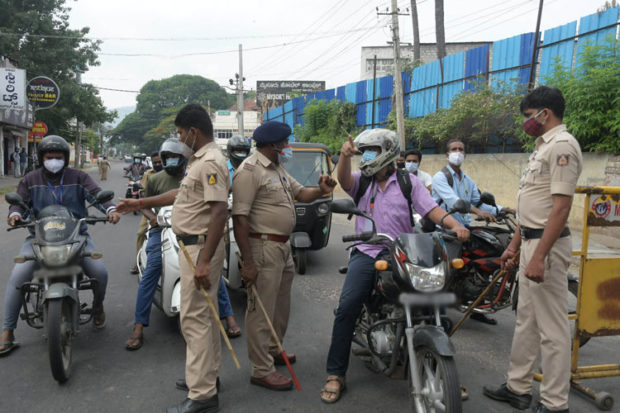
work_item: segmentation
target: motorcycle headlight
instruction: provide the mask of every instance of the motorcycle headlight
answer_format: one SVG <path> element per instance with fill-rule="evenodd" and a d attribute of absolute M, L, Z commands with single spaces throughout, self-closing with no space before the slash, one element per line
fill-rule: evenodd
<path fill-rule="evenodd" d="M 416 290 L 424 292 L 433 292 L 441 290 L 444 286 L 445 282 L 445 267 L 443 261 L 436 266 L 428 268 L 418 266 L 411 263 L 405 263 L 405 266 L 409 274 L 412 285 Z"/>
<path fill-rule="evenodd" d="M 172 225 L 171 217 L 172 213 L 170 209 L 165 212 L 157 215 L 157 221 L 158 225 L 164 227 L 168 226 L 168 227 Z"/>
<path fill-rule="evenodd" d="M 329 211 L 329 205 L 326 203 L 322 203 L 318 205 L 317 210 L 319 216 L 326 215 Z"/>
<path fill-rule="evenodd" d="M 54 246 L 41 246 L 40 249 L 41 255 L 45 263 L 50 266 L 59 266 L 63 265 L 68 261 L 72 247 L 71 243 L 66 245 Z"/>

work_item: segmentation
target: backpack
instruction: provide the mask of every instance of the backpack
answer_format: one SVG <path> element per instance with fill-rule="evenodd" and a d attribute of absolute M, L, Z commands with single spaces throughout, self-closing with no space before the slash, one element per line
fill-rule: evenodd
<path fill-rule="evenodd" d="M 445 176 L 448 183 L 451 188 L 453 187 L 454 181 L 451 173 L 447 166 L 444 166 L 441 170 L 441 171 Z M 479 199 L 478 203 L 474 204 L 475 207 L 479 207 L 482 203 L 481 199 L 480 201 Z M 479 197 L 480 195 L 480 190 L 476 187 L 478 191 Z M 444 203 L 442 199 L 440 203 L 440 205 Z"/>
<path fill-rule="evenodd" d="M 412 183 L 409 174 L 406 170 L 400 168 L 396 168 L 397 180 L 402 193 L 408 203 L 410 221 L 413 228 L 415 225 L 413 217 L 413 211 L 411 194 L 412 190 Z M 373 177 L 368 177 L 361 175 L 358 189 L 354 197 L 355 204 L 358 205 L 361 198 L 366 192 L 373 181 Z"/>

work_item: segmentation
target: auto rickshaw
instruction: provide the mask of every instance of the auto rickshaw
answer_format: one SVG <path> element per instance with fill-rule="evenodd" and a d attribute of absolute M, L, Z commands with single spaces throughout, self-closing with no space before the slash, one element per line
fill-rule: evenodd
<path fill-rule="evenodd" d="M 295 202 L 296 224 L 290 239 L 296 272 L 303 275 L 306 271 L 307 259 L 307 250 L 318 250 L 327 246 L 331 227 L 331 218 L 330 205 L 333 198 L 333 194 L 328 194 L 310 203 Z M 301 184 L 306 187 L 318 187 L 318 182 L 320 175 L 330 175 L 337 160 L 337 156 L 332 157 L 327 146 L 317 143 L 301 143 L 295 142 L 291 144 L 293 151 L 293 158 L 284 165 L 287 171 Z"/>

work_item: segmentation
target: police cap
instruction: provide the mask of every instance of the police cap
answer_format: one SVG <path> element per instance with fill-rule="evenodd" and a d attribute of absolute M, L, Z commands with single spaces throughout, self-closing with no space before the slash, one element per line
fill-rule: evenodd
<path fill-rule="evenodd" d="M 289 125 L 285 123 L 277 121 L 267 121 L 258 127 L 253 134 L 253 139 L 260 145 L 276 143 L 280 142 L 289 138 L 292 133 L 292 131 Z"/>

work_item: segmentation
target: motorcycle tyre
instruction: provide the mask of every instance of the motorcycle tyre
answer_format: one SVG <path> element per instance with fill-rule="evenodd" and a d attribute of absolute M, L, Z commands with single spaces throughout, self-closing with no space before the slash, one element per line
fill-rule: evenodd
<path fill-rule="evenodd" d="M 46 325 L 50 363 L 52 374 L 55 380 L 62 384 L 68 380 L 71 374 L 72 346 L 71 307 L 68 298 L 48 301 Z"/>
<path fill-rule="evenodd" d="M 435 372 L 439 372 L 440 377 L 442 381 L 442 386 L 444 395 L 443 399 L 446 413 L 462 413 L 461 389 L 456 364 L 453 357 L 443 356 L 426 346 L 416 347 L 416 363 L 418 363 L 418 369 L 421 375 L 422 382 L 422 386 L 431 388 L 431 383 L 427 383 L 428 379 L 426 374 L 427 370 L 422 361 L 424 356 L 431 355 L 434 361 L 434 366 Z M 412 395 L 413 389 L 411 374 L 408 374 L 408 386 L 410 402 L 410 408 L 413 413 L 434 413 L 440 411 L 432 407 L 432 403 L 425 403 L 426 408 L 424 412 L 417 412 Z"/>
<path fill-rule="evenodd" d="M 293 256 L 295 265 L 295 269 L 298 274 L 302 275 L 306 273 L 307 261 L 307 250 L 302 248 L 295 248 L 293 251 Z"/>

